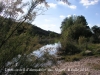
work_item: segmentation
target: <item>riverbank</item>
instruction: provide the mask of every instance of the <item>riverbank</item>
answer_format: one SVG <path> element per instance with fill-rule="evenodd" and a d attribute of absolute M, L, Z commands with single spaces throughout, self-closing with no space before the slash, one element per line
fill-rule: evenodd
<path fill-rule="evenodd" d="M 87 57 L 85 58 L 84 58 L 79 61 L 69 62 L 64 62 L 64 61 L 61 63 L 57 65 L 59 66 L 54 66 L 51 68 L 52 72 L 51 73 L 50 68 L 47 75 L 100 75 L 100 57 Z"/>

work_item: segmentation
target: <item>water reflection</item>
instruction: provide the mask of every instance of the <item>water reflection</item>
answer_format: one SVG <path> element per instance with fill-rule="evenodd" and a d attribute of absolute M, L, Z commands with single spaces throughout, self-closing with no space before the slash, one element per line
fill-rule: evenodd
<path fill-rule="evenodd" d="M 52 63 L 53 62 L 49 60 L 51 60 L 52 57 L 52 59 L 56 57 L 57 56 L 56 52 L 57 54 L 57 48 L 61 47 L 61 46 L 60 42 L 53 44 L 49 44 L 44 46 L 39 49 L 34 51 L 28 55 L 25 55 L 23 56 L 19 54 L 19 55 L 11 60 L 12 61 L 7 62 L 6 66 L 8 66 L 14 64 L 15 64 L 15 68 L 19 63 L 20 65 L 19 60 L 22 60 L 20 59 L 24 58 L 30 61 L 30 62 L 34 60 L 31 58 L 33 58 L 43 61 L 47 59 L 48 58 L 48 61 L 47 62 L 43 62 L 42 65 L 44 64 L 46 67 L 46 63 L 48 65 Z M 49 56 L 49 58 L 47 57 Z"/>
<path fill-rule="evenodd" d="M 46 52 L 47 52 L 51 55 L 56 55 L 57 51 L 57 48 L 60 47 L 61 47 L 61 45 L 59 41 L 58 43 L 52 44 L 50 44 L 46 45 L 35 51 L 33 51 L 32 55 L 34 55 L 38 57 L 44 56 L 42 55 Z"/>

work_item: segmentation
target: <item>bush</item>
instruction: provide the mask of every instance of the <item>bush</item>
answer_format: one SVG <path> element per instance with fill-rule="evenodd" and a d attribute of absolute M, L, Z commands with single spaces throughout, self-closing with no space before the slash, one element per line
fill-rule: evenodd
<path fill-rule="evenodd" d="M 77 61 L 81 59 L 83 57 L 79 54 L 75 54 L 77 55 L 73 55 L 67 56 L 65 57 L 65 61 Z"/>
<path fill-rule="evenodd" d="M 99 56 L 100 54 L 100 44 L 94 44 L 90 43 L 89 45 L 88 43 L 88 49 L 92 51 L 92 54 Z"/>
<path fill-rule="evenodd" d="M 88 49 L 87 48 L 87 38 L 83 37 L 85 36 L 80 36 L 78 40 L 79 47 L 84 50 Z"/>
<path fill-rule="evenodd" d="M 89 50 L 84 50 L 86 51 L 82 51 L 80 54 L 83 56 L 91 56 L 95 54 L 93 52 Z"/>
<path fill-rule="evenodd" d="M 80 51 L 77 46 L 76 46 L 72 43 L 71 42 L 67 42 L 65 48 L 65 54 L 72 55 L 79 53 L 80 53 Z"/>
<path fill-rule="evenodd" d="M 84 44 L 87 42 L 87 38 L 83 37 L 85 36 L 80 36 L 78 40 L 79 45 Z"/>
<path fill-rule="evenodd" d="M 100 48 L 96 49 L 98 50 L 95 50 L 94 54 L 96 55 L 100 55 Z"/>

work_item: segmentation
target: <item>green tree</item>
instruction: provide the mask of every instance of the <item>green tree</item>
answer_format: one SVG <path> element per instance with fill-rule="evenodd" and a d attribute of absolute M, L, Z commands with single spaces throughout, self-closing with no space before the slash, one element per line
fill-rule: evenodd
<path fill-rule="evenodd" d="M 74 19 L 74 16 L 72 16 L 70 17 L 68 19 L 68 17 L 64 19 L 62 23 L 60 29 L 61 27 L 62 34 L 63 32 L 64 31 L 68 28 L 73 25 L 74 21 L 73 17 Z"/>
<path fill-rule="evenodd" d="M 38 5 L 43 3 L 47 8 L 48 6 L 48 2 L 47 4 L 46 0 L 29 0 L 31 1 L 27 3 L 23 3 L 22 0 L 0 0 L 0 15 L 1 17 L 1 13 L 5 19 L 0 23 L 1 24 L 3 25 L 2 22 L 3 24 L 4 22 L 4 26 L 6 22 L 5 22 L 7 18 L 12 19 L 14 21 L 20 22 L 16 24 L 18 25 L 12 26 L 11 26 L 10 31 L 9 28 L 10 27 L 5 28 L 7 27 L 3 28 L 9 30 L 10 32 L 8 32 L 7 36 L 3 36 L 6 38 L 1 39 L 0 44 L 0 52 L 1 50 L 0 55 L 0 74 L 2 75 L 4 72 L 7 62 L 18 55 L 19 54 L 23 55 L 24 54 L 29 50 L 29 51 L 34 47 L 33 44 L 35 42 L 31 42 L 31 43 L 27 40 L 30 40 L 30 42 L 32 38 L 33 37 L 29 38 L 31 36 L 26 36 L 30 34 L 27 33 L 21 34 L 21 33 L 26 30 L 20 28 L 20 27 L 24 22 L 28 22 L 29 23 L 33 22 L 37 15 L 42 14 L 40 13 L 44 13 L 43 7 L 42 9 L 41 9 L 40 8 L 42 7 L 37 8 Z M 28 9 L 27 12 L 24 12 L 23 9 L 25 7 L 27 7 L 28 5 Z M 19 18 L 18 19 L 19 14 L 17 13 L 25 14 L 23 15 Z M 62 0 L 62 1 L 67 3 L 69 4 L 67 0 Z M 32 44 L 33 45 L 31 45 L 27 47 L 26 47 L 29 43 Z M 38 12 L 40 11 L 42 12 L 37 14 L 36 12 Z M 23 63 L 25 59 L 24 58 L 23 61 L 20 62 Z M 19 36 L 15 36 L 15 32 L 17 35 Z M 8 57 L 6 56 L 11 55 Z M 3 30 L 2 27 L 1 29 Z M 37 43 L 37 38 L 36 41 Z M 41 10 L 37 10 L 39 9 Z M 10 25 L 12 24 L 8 24 Z M 18 75 L 17 73 L 16 75 Z M 35 41 L 35 38 L 34 39 Z"/>
<path fill-rule="evenodd" d="M 100 27 L 99 27 L 95 25 L 91 28 L 91 29 L 93 33 L 93 42 L 96 43 L 100 43 Z"/>
<path fill-rule="evenodd" d="M 87 26 L 88 24 L 84 16 L 80 15 L 81 16 L 77 16 L 75 21 L 74 22 L 75 26 L 77 24 L 81 24 L 82 25 Z"/>
<path fill-rule="evenodd" d="M 7 1 L 9 0 L 3 0 L 5 1 L 0 1 L 0 2 L 2 5 L 0 7 L 0 13 L 2 13 L 3 17 L 8 18 L 10 18 L 14 20 L 19 22 L 16 26 L 14 30 L 13 29 L 10 35 L 9 33 L 9 36 L 2 41 L 0 45 L 0 49 L 4 43 L 5 44 L 7 40 L 11 37 L 18 27 L 20 26 L 25 22 L 32 23 L 36 17 L 38 15 L 44 13 L 44 7 L 36 7 L 40 4 L 44 4 L 46 8 L 47 7 L 48 9 L 49 6 L 46 0 L 30 0 L 29 2 L 23 3 L 22 0 L 11 0 Z M 24 7 L 28 7 L 28 8 L 27 12 L 24 12 L 23 10 Z M 71 4 L 67 1 L 69 0 L 59 0 L 64 2 L 66 2 L 64 3 Z M 20 17 L 21 16 L 22 17 L 18 18 L 19 14 L 17 13 L 21 13 Z M 39 12 L 41 13 L 36 13 Z M 25 15 L 22 14 L 24 13 Z"/>
<path fill-rule="evenodd" d="M 72 16 L 68 18 L 65 19 L 62 23 L 61 27 L 62 33 L 62 37 L 66 36 L 71 38 L 75 40 L 78 40 L 79 36 L 81 36 L 90 37 L 91 35 L 92 34 L 90 29 L 88 25 L 87 27 L 87 23 L 85 17 L 81 15 L 82 16 Z"/>
<path fill-rule="evenodd" d="M 62 27 L 61 40 L 62 50 L 65 50 L 65 54 L 69 53 L 69 54 L 73 53 L 71 54 L 75 53 L 80 52 L 78 48 L 77 49 L 76 45 L 78 42 L 80 36 L 83 36 L 87 38 L 92 36 L 92 33 L 89 27 L 88 25 L 87 27 L 87 22 L 84 16 L 80 15 L 82 16 L 72 16 L 68 18 L 67 18 L 62 22 L 61 29 Z"/>

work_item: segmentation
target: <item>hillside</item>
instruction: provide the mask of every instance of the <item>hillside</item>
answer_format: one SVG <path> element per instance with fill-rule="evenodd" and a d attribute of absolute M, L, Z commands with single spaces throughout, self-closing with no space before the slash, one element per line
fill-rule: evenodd
<path fill-rule="evenodd" d="M 5 63 L 10 60 L 14 57 L 15 57 L 19 54 L 28 54 L 34 50 L 35 50 L 46 44 L 55 42 L 55 39 L 56 41 L 58 37 L 59 39 L 60 34 L 53 32 L 44 30 L 34 25 L 28 23 L 24 23 L 21 25 L 15 30 L 15 29 L 19 23 L 12 20 L 13 19 L 9 19 L 1 17 L 0 18 L 0 47 L 1 45 L 0 50 L 0 66 L 4 65 L 4 61 Z M 6 39 L 10 36 L 8 35 L 11 35 L 9 39 Z M 11 36 L 12 31 L 13 33 Z M 3 46 L 2 44 L 3 42 Z M 13 31 L 14 30 L 16 31 Z"/>

